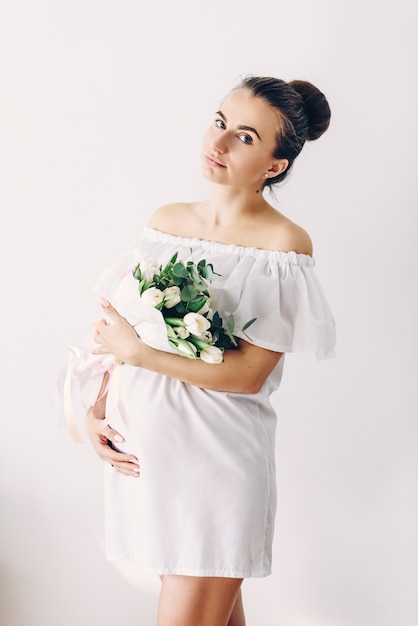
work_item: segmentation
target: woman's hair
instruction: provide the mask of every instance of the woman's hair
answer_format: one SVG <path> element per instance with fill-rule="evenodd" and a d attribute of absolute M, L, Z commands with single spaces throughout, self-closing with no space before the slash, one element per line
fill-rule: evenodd
<path fill-rule="evenodd" d="M 289 163 L 288 167 L 277 176 L 266 180 L 263 186 L 270 186 L 283 180 L 288 174 L 295 159 L 301 151 L 306 140 L 314 140 L 320 137 L 328 128 L 330 121 L 331 113 L 329 105 L 323 93 L 308 81 L 295 80 L 288 83 L 280 79 L 269 77 L 254 77 L 250 76 L 243 79 L 235 89 L 247 89 L 255 96 L 262 98 L 265 102 L 278 111 L 281 123 L 276 142 L 274 157 L 280 159 L 287 159 Z"/>

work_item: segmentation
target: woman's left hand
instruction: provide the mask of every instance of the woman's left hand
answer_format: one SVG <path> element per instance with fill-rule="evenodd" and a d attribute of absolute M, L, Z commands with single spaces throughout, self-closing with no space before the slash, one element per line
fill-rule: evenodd
<path fill-rule="evenodd" d="M 103 319 L 94 323 L 95 330 L 94 341 L 100 345 L 93 350 L 93 354 L 105 354 L 109 353 L 113 354 L 118 363 L 131 363 L 135 361 L 135 356 L 140 349 L 142 343 L 133 327 L 116 310 L 105 298 L 101 298 L 101 303 L 106 315 L 110 318 L 110 323 Z"/>
<path fill-rule="evenodd" d="M 97 417 L 95 409 L 91 407 L 86 416 L 86 430 L 91 443 L 97 455 L 104 461 L 110 463 L 115 470 L 124 475 L 138 477 L 140 474 L 140 468 L 138 458 L 134 455 L 120 452 L 114 449 L 113 445 L 123 441 L 123 437 L 109 425 L 105 419 Z"/>

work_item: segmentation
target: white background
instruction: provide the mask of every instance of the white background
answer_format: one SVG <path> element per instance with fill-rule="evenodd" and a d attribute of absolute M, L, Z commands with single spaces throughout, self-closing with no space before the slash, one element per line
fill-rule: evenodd
<path fill-rule="evenodd" d="M 125 623 L 153 626 L 158 582 L 148 576 L 128 582 L 103 556 L 102 466 L 89 447 L 74 445 L 64 427 L 61 405 L 55 399 L 55 382 L 67 348 L 101 312 L 91 289 L 100 270 L 135 240 L 150 213 L 164 202 L 205 198 L 208 188 L 199 171 L 200 140 L 219 103 L 240 76 L 248 73 L 311 80 L 328 96 L 333 112 L 331 128 L 320 140 L 306 146 L 287 185 L 277 194 L 276 207 L 309 230 L 314 242 L 317 270 L 338 323 L 338 358 L 318 363 L 312 355 L 289 356 L 283 386 L 274 401 L 278 412 L 277 451 L 279 501 L 272 577 L 243 583 L 248 626 L 414 626 L 418 623 L 417 584 L 417 318 L 417 174 L 416 5 L 414 1 L 335 0 L 253 1 L 132 0 L 2 0 L 0 4 L 1 330 L 0 460 L 1 536 L 1 623 L 8 626 L 111 626 Z"/>

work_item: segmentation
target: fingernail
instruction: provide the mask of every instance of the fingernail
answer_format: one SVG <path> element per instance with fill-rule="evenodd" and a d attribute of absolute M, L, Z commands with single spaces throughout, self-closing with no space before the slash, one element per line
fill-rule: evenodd
<path fill-rule="evenodd" d="M 139 467 L 135 467 L 131 469 L 133 470 L 132 471 L 139 474 L 140 473 L 140 469 Z"/>
<path fill-rule="evenodd" d="M 108 300 L 102 296 L 100 299 L 100 301 L 103 307 L 108 307 L 110 304 Z"/>
<path fill-rule="evenodd" d="M 113 438 L 115 440 L 113 441 L 119 442 L 123 442 L 124 440 L 122 436 L 118 434 L 115 434 Z"/>

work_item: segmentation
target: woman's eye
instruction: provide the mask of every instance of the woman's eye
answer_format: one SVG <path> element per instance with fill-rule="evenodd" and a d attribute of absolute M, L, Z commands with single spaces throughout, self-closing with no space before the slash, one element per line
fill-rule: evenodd
<path fill-rule="evenodd" d="M 250 135 L 242 134 L 238 136 L 241 141 L 246 144 L 252 144 L 253 142 L 253 140 L 251 136 Z"/>
<path fill-rule="evenodd" d="M 226 128 L 225 122 L 221 119 L 216 119 L 215 121 L 215 125 L 219 128 L 224 129 Z"/>

